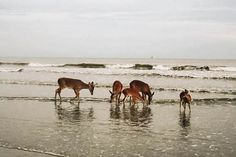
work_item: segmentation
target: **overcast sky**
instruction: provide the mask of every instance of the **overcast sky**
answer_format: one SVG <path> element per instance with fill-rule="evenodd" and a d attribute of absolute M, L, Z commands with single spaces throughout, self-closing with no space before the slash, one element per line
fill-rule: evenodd
<path fill-rule="evenodd" d="M 105 57 L 138 58 L 143 57 L 148 58 L 152 56 L 156 58 L 231 58 L 236 59 L 236 0 L 0 0 L 0 56 L 24 56 L 29 57 L 33 56 L 42 57 Z"/>

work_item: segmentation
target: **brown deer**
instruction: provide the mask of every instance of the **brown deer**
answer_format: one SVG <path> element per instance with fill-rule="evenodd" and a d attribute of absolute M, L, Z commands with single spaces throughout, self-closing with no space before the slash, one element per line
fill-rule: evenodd
<path fill-rule="evenodd" d="M 143 100 L 146 100 L 146 96 L 148 96 L 148 104 L 150 104 L 152 100 L 152 98 L 154 94 L 154 93 L 155 92 L 151 93 L 150 88 L 148 84 L 142 81 L 138 80 L 132 80 L 134 81 L 130 82 L 130 88 L 132 88 L 137 90 L 142 93 Z"/>
<path fill-rule="evenodd" d="M 125 103 L 125 99 L 128 97 L 132 98 L 130 100 L 130 104 L 131 102 L 131 100 L 134 106 L 137 100 L 142 100 L 140 101 L 144 102 L 144 100 L 142 96 L 140 94 L 138 90 L 131 88 L 125 88 L 122 92 L 124 95 L 124 97 L 122 101 L 121 102 Z"/>
<path fill-rule="evenodd" d="M 77 97 L 79 100 L 80 90 L 85 89 L 89 89 L 89 90 L 91 94 L 92 95 L 93 95 L 94 87 L 94 83 L 92 82 L 87 84 L 82 81 L 77 79 L 67 78 L 59 78 L 58 81 L 59 88 L 57 90 L 56 88 L 55 95 L 55 101 L 58 93 L 59 97 L 60 97 L 60 102 L 61 100 L 61 90 L 65 88 L 73 89 L 76 95 L 72 100 L 76 99 Z"/>
<path fill-rule="evenodd" d="M 188 90 L 185 89 L 185 90 L 180 93 L 180 109 L 181 111 L 181 106 L 182 104 L 184 108 L 184 112 L 186 108 L 186 104 L 188 104 L 189 110 L 191 113 L 191 109 L 190 104 L 192 100 L 192 98 L 188 91 Z"/>
<path fill-rule="evenodd" d="M 188 94 L 188 90 L 186 89 L 179 94 L 180 100 L 180 108 L 181 106 L 181 105 L 183 101 L 183 97 L 187 94 Z"/>
<path fill-rule="evenodd" d="M 110 94 L 111 92 L 110 100 L 110 104 L 114 99 L 115 97 L 116 100 L 116 104 L 118 102 L 119 104 L 120 100 L 120 97 L 122 92 L 123 86 L 121 82 L 117 80 L 115 81 L 114 81 L 112 89 L 112 91 L 109 90 Z"/>

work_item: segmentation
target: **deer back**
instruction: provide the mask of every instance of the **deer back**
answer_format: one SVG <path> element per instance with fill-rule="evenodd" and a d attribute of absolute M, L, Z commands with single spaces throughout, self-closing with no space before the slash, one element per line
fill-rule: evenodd
<path fill-rule="evenodd" d="M 62 88 L 79 88 L 83 84 L 81 80 L 74 79 L 70 78 L 59 78 L 58 81 L 59 86 Z"/>
<path fill-rule="evenodd" d="M 149 85 L 139 80 L 132 80 L 134 81 L 130 82 L 130 88 L 133 88 L 141 92 L 146 94 L 150 94 L 151 93 Z"/>

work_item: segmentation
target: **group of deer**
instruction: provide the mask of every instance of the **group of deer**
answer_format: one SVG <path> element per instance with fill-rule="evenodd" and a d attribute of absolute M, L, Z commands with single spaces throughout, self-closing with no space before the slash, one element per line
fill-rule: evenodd
<path fill-rule="evenodd" d="M 148 84 L 142 81 L 138 80 L 134 80 L 130 82 L 130 87 L 128 88 L 123 89 L 123 85 L 120 81 L 116 80 L 113 84 L 112 89 L 112 91 L 108 90 L 111 94 L 110 98 L 110 102 L 111 102 L 115 99 L 118 105 L 121 102 L 125 102 L 126 98 L 130 96 L 130 102 L 134 103 L 133 104 L 133 105 L 139 100 L 143 102 L 143 105 L 147 100 L 148 105 L 151 103 L 154 92 L 151 92 L 150 88 Z M 78 98 L 79 100 L 80 90 L 85 89 L 89 89 L 89 90 L 92 96 L 93 95 L 94 87 L 94 82 L 85 83 L 82 81 L 77 79 L 67 78 L 59 78 L 58 81 L 59 88 L 57 90 L 56 88 L 55 97 L 55 101 L 58 93 L 61 102 L 61 90 L 65 88 L 69 88 L 74 90 L 76 96 L 71 100 Z M 186 105 L 187 103 L 189 107 L 189 111 L 191 111 L 190 104 L 192 100 L 191 96 L 188 91 L 188 90 L 184 89 L 186 90 L 180 93 L 180 110 L 182 104 L 185 112 Z M 120 99 L 121 95 L 123 92 L 124 97 L 121 101 Z"/>
<path fill-rule="evenodd" d="M 152 100 L 152 98 L 154 94 L 154 91 L 152 94 L 150 88 L 148 84 L 142 81 L 138 80 L 134 80 L 131 82 L 130 83 L 130 87 L 128 88 L 123 89 L 123 86 L 121 82 L 117 80 L 113 83 L 112 90 L 111 92 L 109 89 L 109 91 L 111 94 L 110 98 L 110 102 L 111 102 L 115 99 L 118 105 L 121 102 L 125 102 L 126 98 L 129 97 L 130 97 L 130 104 L 132 101 L 133 105 L 137 102 L 135 101 L 139 100 L 143 102 L 143 104 L 144 104 L 148 97 L 148 104 L 150 104 Z M 120 102 L 120 99 L 121 95 L 123 92 L 124 97 Z M 141 95 L 142 93 L 142 97 Z"/>

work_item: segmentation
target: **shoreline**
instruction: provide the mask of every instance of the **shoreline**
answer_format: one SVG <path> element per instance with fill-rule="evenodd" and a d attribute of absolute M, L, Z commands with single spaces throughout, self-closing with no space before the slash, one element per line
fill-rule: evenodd
<path fill-rule="evenodd" d="M 206 104 L 217 103 L 217 102 L 220 103 L 224 102 L 229 104 L 234 103 L 236 103 L 236 98 L 210 98 L 196 99 L 194 98 L 191 104 L 194 105 Z M 55 102 L 55 98 L 53 97 L 15 97 L 4 96 L 0 96 L 0 100 L 5 100 L 9 101 L 13 100 L 30 101 L 51 102 Z M 111 98 L 102 98 L 84 97 L 80 97 L 79 100 L 75 100 L 71 102 L 105 102 L 109 103 L 110 99 Z M 157 100 L 152 100 L 151 105 L 164 104 L 171 104 L 175 103 L 177 104 L 179 103 L 179 99 L 159 99 Z M 75 97 L 63 97 L 61 102 L 69 102 Z M 60 101 L 58 97 L 56 100 L 57 103 L 60 103 Z M 140 101 L 139 103 L 141 103 Z"/>

